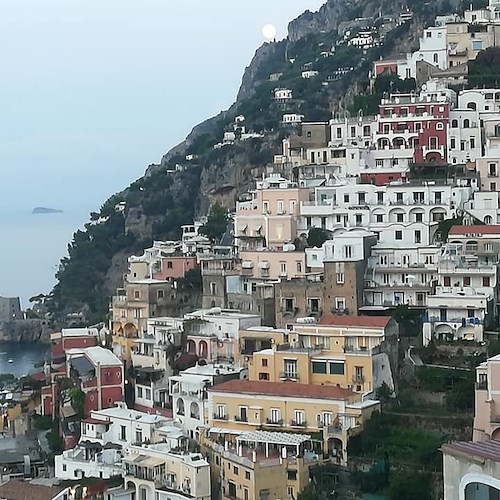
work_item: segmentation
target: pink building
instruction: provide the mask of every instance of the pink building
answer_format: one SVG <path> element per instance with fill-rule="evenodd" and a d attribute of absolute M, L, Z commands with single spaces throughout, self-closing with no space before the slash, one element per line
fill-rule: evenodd
<path fill-rule="evenodd" d="M 500 355 L 496 355 L 480 365 L 476 369 L 475 404 L 475 415 L 473 429 L 473 441 L 500 440 Z"/>
<path fill-rule="evenodd" d="M 235 239 L 240 250 L 256 250 L 262 248 L 268 248 L 282 251 L 284 245 L 294 240 L 297 233 L 297 221 L 301 202 L 309 201 L 309 190 L 305 188 L 300 188 L 297 184 L 279 176 L 275 175 L 258 182 L 256 190 L 248 194 L 248 200 L 237 202 L 235 222 Z"/>
<path fill-rule="evenodd" d="M 180 278 L 184 277 L 188 271 L 196 267 L 197 263 L 195 257 L 172 256 L 161 259 L 161 270 L 153 274 L 152 278 L 158 280 L 164 280 Z"/>
<path fill-rule="evenodd" d="M 259 278 L 273 280 L 301 277 L 306 274 L 306 260 L 304 252 L 290 251 L 242 251 L 240 254 L 242 262 L 242 266 L 241 275 L 247 278 Z"/>

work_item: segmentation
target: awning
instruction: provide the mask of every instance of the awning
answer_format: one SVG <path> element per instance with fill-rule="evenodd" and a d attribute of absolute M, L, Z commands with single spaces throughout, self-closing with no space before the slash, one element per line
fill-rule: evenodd
<path fill-rule="evenodd" d="M 258 266 L 260 270 L 261 269 L 269 269 L 270 267 L 270 263 L 267 261 L 262 261 L 264 262 L 259 262 Z"/>
<path fill-rule="evenodd" d="M 215 427 L 211 427 L 208 432 L 210 433 L 223 434 L 227 434 L 240 435 L 244 433 L 244 431 L 222 428 Z"/>

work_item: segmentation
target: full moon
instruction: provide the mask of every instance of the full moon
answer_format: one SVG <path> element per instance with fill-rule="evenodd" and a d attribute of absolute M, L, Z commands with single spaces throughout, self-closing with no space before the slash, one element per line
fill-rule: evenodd
<path fill-rule="evenodd" d="M 263 26 L 262 30 L 262 34 L 265 39 L 269 41 L 274 40 L 276 37 L 277 31 L 276 27 L 272 24 L 267 24 Z"/>

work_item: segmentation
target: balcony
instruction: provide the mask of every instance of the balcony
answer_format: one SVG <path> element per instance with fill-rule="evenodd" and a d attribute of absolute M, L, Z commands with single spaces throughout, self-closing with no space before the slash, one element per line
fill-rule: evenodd
<path fill-rule="evenodd" d="M 234 419 L 237 422 L 241 422 L 246 423 L 248 422 L 248 418 L 249 417 L 240 415 L 236 415 L 235 414 Z"/>
<path fill-rule="evenodd" d="M 487 390 L 488 388 L 488 383 L 485 379 L 485 381 L 482 381 L 476 382 L 475 387 L 476 390 Z"/>
<path fill-rule="evenodd" d="M 226 421 L 228 421 L 228 415 L 222 414 L 213 414 L 213 420 Z"/>
<path fill-rule="evenodd" d="M 281 372 L 280 375 L 280 380 L 289 380 L 297 382 L 299 382 L 300 379 L 298 373 L 286 372 Z"/>
<path fill-rule="evenodd" d="M 290 427 L 306 428 L 307 427 L 307 423 L 306 421 L 302 421 L 290 420 Z"/>
<path fill-rule="evenodd" d="M 357 383 L 360 384 L 364 383 L 365 379 L 366 378 L 362 375 L 354 375 L 352 379 L 353 383 Z"/>
<path fill-rule="evenodd" d="M 266 424 L 269 425 L 278 426 L 282 426 L 283 424 L 283 420 L 281 419 L 266 418 Z"/>

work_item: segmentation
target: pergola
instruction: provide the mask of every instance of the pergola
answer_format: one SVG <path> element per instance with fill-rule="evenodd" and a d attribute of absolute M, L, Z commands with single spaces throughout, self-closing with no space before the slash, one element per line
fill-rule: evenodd
<path fill-rule="evenodd" d="M 304 449 L 303 444 L 311 441 L 311 437 L 305 434 L 264 431 L 256 431 L 246 432 L 238 436 L 236 439 L 238 450 L 245 444 L 252 445 L 256 450 L 259 445 L 264 445 L 266 457 L 269 457 L 269 447 L 272 446 L 280 449 L 281 453 L 284 449 L 293 448 L 298 456 Z"/>

